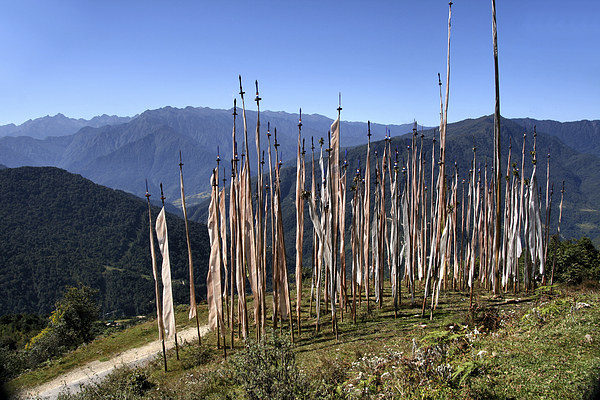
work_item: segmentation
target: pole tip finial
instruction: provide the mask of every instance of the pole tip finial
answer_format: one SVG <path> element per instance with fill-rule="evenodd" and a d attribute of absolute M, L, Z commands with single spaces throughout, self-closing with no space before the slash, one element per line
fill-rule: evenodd
<path fill-rule="evenodd" d="M 242 88 L 242 82 L 241 73 L 239 76 L 239 80 L 240 92 L 239 92 L 243 99 L 243 96 L 245 93 Z"/>

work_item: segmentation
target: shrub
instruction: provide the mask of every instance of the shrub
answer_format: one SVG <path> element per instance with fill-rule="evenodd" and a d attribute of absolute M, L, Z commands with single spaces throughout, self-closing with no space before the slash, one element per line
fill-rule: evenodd
<path fill-rule="evenodd" d="M 548 252 L 546 273 L 549 280 L 554 259 L 555 261 L 555 280 L 575 285 L 588 281 L 594 281 L 597 283 L 600 279 L 600 253 L 594 246 L 590 238 L 584 237 L 576 241 L 568 240 L 558 242 L 556 236 L 553 236 L 550 242 Z"/>
<path fill-rule="evenodd" d="M 213 350 L 206 345 L 190 345 L 182 348 L 181 361 L 182 367 L 187 370 L 193 368 L 197 366 L 204 365 L 213 360 L 214 356 Z"/>
<path fill-rule="evenodd" d="M 488 332 L 497 330 L 500 326 L 502 318 L 496 307 L 486 305 L 478 302 L 479 303 L 474 304 L 472 308 L 465 313 L 463 322 L 465 325 L 477 327 L 481 330 Z"/>
<path fill-rule="evenodd" d="M 79 393 L 73 394 L 65 392 L 59 394 L 58 400 L 89 400 L 112 399 L 141 399 L 146 392 L 154 386 L 149 380 L 147 372 L 138 368 L 122 367 L 116 369 L 102 381 L 93 383 L 87 386 L 83 387 Z"/>
<path fill-rule="evenodd" d="M 292 344 L 285 338 L 273 333 L 270 337 L 259 342 L 249 340 L 245 349 L 231 358 L 231 363 L 237 381 L 243 388 L 248 399 L 291 399 L 302 398 L 303 380 L 297 368 Z"/>

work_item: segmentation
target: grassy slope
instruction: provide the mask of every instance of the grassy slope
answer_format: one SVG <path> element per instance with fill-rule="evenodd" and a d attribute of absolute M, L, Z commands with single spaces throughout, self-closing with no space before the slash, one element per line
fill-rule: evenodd
<path fill-rule="evenodd" d="M 27 372 L 16 378 L 9 383 L 9 389 L 29 387 L 34 387 L 51 380 L 62 374 L 95 360 L 106 361 L 126 350 L 142 346 L 150 342 L 158 339 L 157 320 L 153 319 L 95 340 L 87 345 L 83 345 L 59 359 L 51 361 L 40 368 Z M 178 306 L 176 310 L 176 318 L 178 331 L 191 326 L 195 326 L 195 320 L 188 320 L 188 312 L 186 306 Z M 199 313 L 200 321 L 206 321 L 206 312 L 205 307 L 201 307 Z"/>
<path fill-rule="evenodd" d="M 296 336 L 295 349 L 298 367 L 310 382 L 326 381 L 332 395 L 357 398 L 368 392 L 367 399 L 375 394 L 406 398 L 515 398 L 520 399 L 543 398 L 582 398 L 597 383 L 600 372 L 600 333 L 597 328 L 600 321 L 600 294 L 593 290 L 570 292 L 561 289 L 562 294 L 524 296 L 517 302 L 506 302 L 514 296 L 496 300 L 483 292 L 479 297 L 479 316 L 492 315 L 487 319 L 478 318 L 467 327 L 463 324 L 470 320 L 468 295 L 457 292 L 448 292 L 440 297 L 440 305 L 432 320 L 420 318 L 420 306 L 411 307 L 405 298 L 396 320 L 388 296 L 382 310 L 374 308 L 368 313 L 364 301 L 354 324 L 346 313 L 340 325 L 340 339 L 336 341 L 329 324 L 329 313 L 322 313 L 323 325 L 320 333 L 315 332 L 314 325 L 304 325 L 301 337 Z M 145 372 L 155 387 L 145 393 L 144 398 L 159 398 L 163 397 L 188 398 L 239 396 L 242 389 L 235 381 L 228 363 L 222 360 L 222 351 L 215 348 L 215 335 L 211 332 L 204 342 L 211 347 L 209 361 L 195 367 L 190 366 L 189 359 L 196 354 L 192 346 L 182 349 L 182 361 L 171 360 L 168 374 L 163 373 L 161 362 L 151 363 Z M 125 348 L 133 345 L 129 336 L 135 336 L 138 343 L 148 339 L 142 334 L 143 324 L 114 337 Z M 443 358 L 431 361 L 432 370 L 417 366 L 422 355 L 433 349 L 442 349 Z M 446 378 L 442 378 L 433 371 L 440 366 L 450 365 Z M 98 350 L 77 350 L 87 355 L 86 361 L 98 356 Z M 483 327 L 491 322 L 499 323 L 499 328 L 487 330 Z M 592 307 L 576 309 L 577 302 L 587 302 Z M 22 378 L 13 382 L 17 387 L 27 382 Z M 414 355 L 413 342 L 421 348 Z M 235 351 L 239 351 L 241 343 L 237 342 Z M 286 325 L 281 332 L 290 332 Z M 485 333 L 477 334 L 476 328 Z"/>

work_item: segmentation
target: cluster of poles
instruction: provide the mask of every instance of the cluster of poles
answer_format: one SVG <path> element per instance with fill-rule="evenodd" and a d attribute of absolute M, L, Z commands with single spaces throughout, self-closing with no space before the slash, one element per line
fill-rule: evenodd
<path fill-rule="evenodd" d="M 546 184 L 546 206 L 544 212 L 537 182 L 536 133 L 531 154 L 533 167 L 530 178 L 525 176 L 527 150 L 524 137 L 520 168 L 509 153 L 504 180 L 501 173 L 499 93 L 497 89 L 494 128 L 494 163 L 490 174 L 478 164 L 475 146 L 469 175 L 460 180 L 457 167 L 447 172 L 445 159 L 450 60 L 449 55 L 444 98 L 439 74 L 440 98 L 439 145 L 434 137 L 430 170 L 425 169 L 423 133 L 420 142 L 416 126 L 409 144 L 407 160 L 398 161 L 398 149 L 392 149 L 391 137 L 386 133 L 382 157 L 371 150 L 369 123 L 367 150 L 363 169 L 359 165 L 354 176 L 348 169 L 348 161 L 340 158 L 340 129 L 341 95 L 338 115 L 327 135 L 327 142 L 321 138 L 317 165 L 314 142 L 311 137 L 311 183 L 308 191 L 305 140 L 302 136 L 302 113 L 299 114 L 296 167 L 295 317 L 290 293 L 281 204 L 280 173 L 281 162 L 276 128 L 272 144 L 270 125 L 266 131 L 268 172 L 264 171 L 265 153 L 261 148 L 260 97 L 256 81 L 257 124 L 255 134 L 257 160 L 256 191 L 252 190 L 244 96 L 240 76 L 240 91 L 243 119 L 244 149 L 239 160 L 236 136 L 237 107 L 234 99 L 231 172 L 228 211 L 225 203 L 227 187 L 219 188 L 219 156 L 211 178 L 212 190 L 208 224 L 211 238 L 211 254 L 207 284 L 211 327 L 219 331 L 224 342 L 226 331 L 230 332 L 232 344 L 236 329 L 242 339 L 247 339 L 250 321 L 247 308 L 247 293 L 252 295 L 253 322 L 257 338 L 264 336 L 267 319 L 266 288 L 268 240 L 271 248 L 272 295 L 271 316 L 273 328 L 288 323 L 292 340 L 302 332 L 303 245 L 306 207 L 313 228 L 311 283 L 308 315 L 319 332 L 323 312 L 331 312 L 331 330 L 338 336 L 338 321 L 347 311 L 356 322 L 357 309 L 364 302 L 382 307 L 385 277 L 389 278 L 396 316 L 400 302 L 403 280 L 414 305 L 416 287 L 424 289 L 422 312 L 424 316 L 428 304 L 432 316 L 438 304 L 440 292 L 449 288 L 470 291 L 471 307 L 475 282 L 497 294 L 510 290 L 519 291 L 521 280 L 525 290 L 532 290 L 538 280 L 544 285 L 551 201 L 549 185 L 549 157 Z M 497 66 L 495 5 L 493 1 L 494 60 Z M 448 25 L 448 55 L 450 51 L 451 2 Z M 435 184 L 428 189 L 426 185 L 429 175 Z M 524 250 L 524 268 L 518 266 Z M 320 180 L 314 177 L 320 168 Z"/>
<path fill-rule="evenodd" d="M 226 187 L 225 169 L 220 177 L 220 153 L 217 149 L 217 167 L 212 171 L 208 226 L 211 247 L 207 278 L 208 323 L 217 333 L 217 345 L 226 352 L 228 336 L 232 348 L 235 333 L 245 341 L 253 324 L 257 339 L 264 338 L 269 311 L 273 330 L 288 325 L 291 339 L 302 334 L 303 244 L 306 207 L 312 227 L 311 283 L 308 316 L 318 332 L 321 328 L 322 312 L 331 312 L 331 329 L 338 338 L 338 321 L 348 312 L 355 323 L 358 310 L 364 301 L 367 307 L 382 307 L 387 275 L 396 317 L 402 299 L 401 286 L 405 285 L 412 305 L 416 302 L 416 287 L 423 289 L 422 312 L 424 317 L 428 303 L 431 319 L 443 290 L 469 290 L 471 307 L 476 283 L 496 294 L 509 291 L 532 290 L 537 282 L 545 283 L 552 193 L 548 158 L 544 209 L 537 181 L 536 129 L 530 153 L 533 166 L 529 180 L 525 175 L 527 147 L 524 134 L 520 163 L 513 162 L 511 144 L 503 177 L 500 155 L 500 120 L 495 11 L 495 4 L 492 0 L 494 51 L 496 74 L 496 103 L 494 123 L 494 162 L 489 177 L 487 165 L 481 170 L 475 146 L 468 175 L 460 179 L 456 163 L 453 171 L 446 169 L 446 135 L 449 91 L 451 3 L 448 24 L 448 62 L 444 98 L 439 74 L 440 98 L 439 143 L 433 138 L 430 170 L 426 168 L 424 134 L 419 135 L 416 126 L 407 146 L 407 158 L 400 161 L 398 149 L 392 149 L 392 137 L 386 130 L 383 153 L 372 152 L 370 122 L 367 129 L 368 142 L 364 165 L 350 173 L 347 155 L 340 161 L 340 138 L 341 94 L 336 118 L 327 135 L 327 145 L 321 137 L 317 165 L 314 141 L 311 137 L 310 190 L 307 186 L 305 139 L 302 135 L 302 114 L 300 109 L 298 128 L 295 203 L 296 212 L 295 275 L 296 290 L 295 316 L 290 292 L 282 210 L 281 177 L 281 156 L 277 134 L 267 125 L 267 155 L 261 147 L 260 98 L 256 81 L 257 122 L 255 132 L 257 168 L 254 191 L 251 173 L 245 102 L 241 75 L 239 79 L 244 145 L 241 156 L 238 152 L 237 102 L 234 98 L 230 186 Z M 156 287 L 159 330 L 175 331 L 163 322 L 167 286 L 163 267 L 163 310 L 161 314 L 157 281 Z M 190 317 L 197 319 L 193 279 L 193 268 L 188 234 L 190 281 Z M 267 307 L 267 271 L 269 264 L 272 280 L 271 305 Z M 182 205 L 187 229 L 183 175 L 180 163 Z M 151 227 L 150 234 L 154 273 L 157 278 Z M 156 229 L 164 262 L 165 256 L 158 224 Z M 563 183 L 558 224 L 559 231 L 564 191 Z"/>
<path fill-rule="evenodd" d="M 150 200 L 151 195 L 146 181 L 146 195 L 148 208 L 149 228 L 149 239 L 153 274 L 155 286 L 155 293 L 159 339 L 162 343 L 162 350 L 165 373 L 167 369 L 167 364 L 165 340 L 174 339 L 177 359 L 179 360 L 179 346 L 177 337 L 175 316 L 172 292 L 169 246 L 165 207 L 164 203 L 165 197 L 163 191 L 162 183 L 160 184 L 162 208 L 156 220 L 155 230 L 162 259 L 160 280 L 158 274 L 153 229 L 153 224 Z M 196 319 L 196 324 L 199 344 L 201 344 L 200 324 L 197 310 L 194 281 L 194 275 L 192 255 L 183 182 L 183 165 L 180 152 L 180 182 L 182 205 L 185 223 L 188 255 L 188 259 L 190 291 L 190 300 L 189 319 Z M 158 282 L 162 282 L 162 296 L 161 296 Z"/>

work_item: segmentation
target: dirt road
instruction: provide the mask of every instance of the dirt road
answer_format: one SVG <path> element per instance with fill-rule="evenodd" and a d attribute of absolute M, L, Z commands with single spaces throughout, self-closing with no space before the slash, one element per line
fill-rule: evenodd
<path fill-rule="evenodd" d="M 25 398 L 31 398 L 56 399 L 61 391 L 69 390 L 72 394 L 77 392 L 84 386 L 96 381 L 98 381 L 118 367 L 123 366 L 132 366 L 140 364 L 150 360 L 158 354 L 162 352 L 162 346 L 161 341 L 157 340 L 140 347 L 131 349 L 119 354 L 108 361 L 93 361 L 79 368 L 73 370 L 35 388 L 29 390 L 20 395 Z M 179 343 L 188 342 L 194 342 L 197 338 L 197 327 L 191 327 L 177 333 Z M 209 330 L 207 325 L 200 327 L 200 335 L 204 336 Z M 174 348 L 174 341 L 172 340 L 165 343 L 167 349 Z"/>

